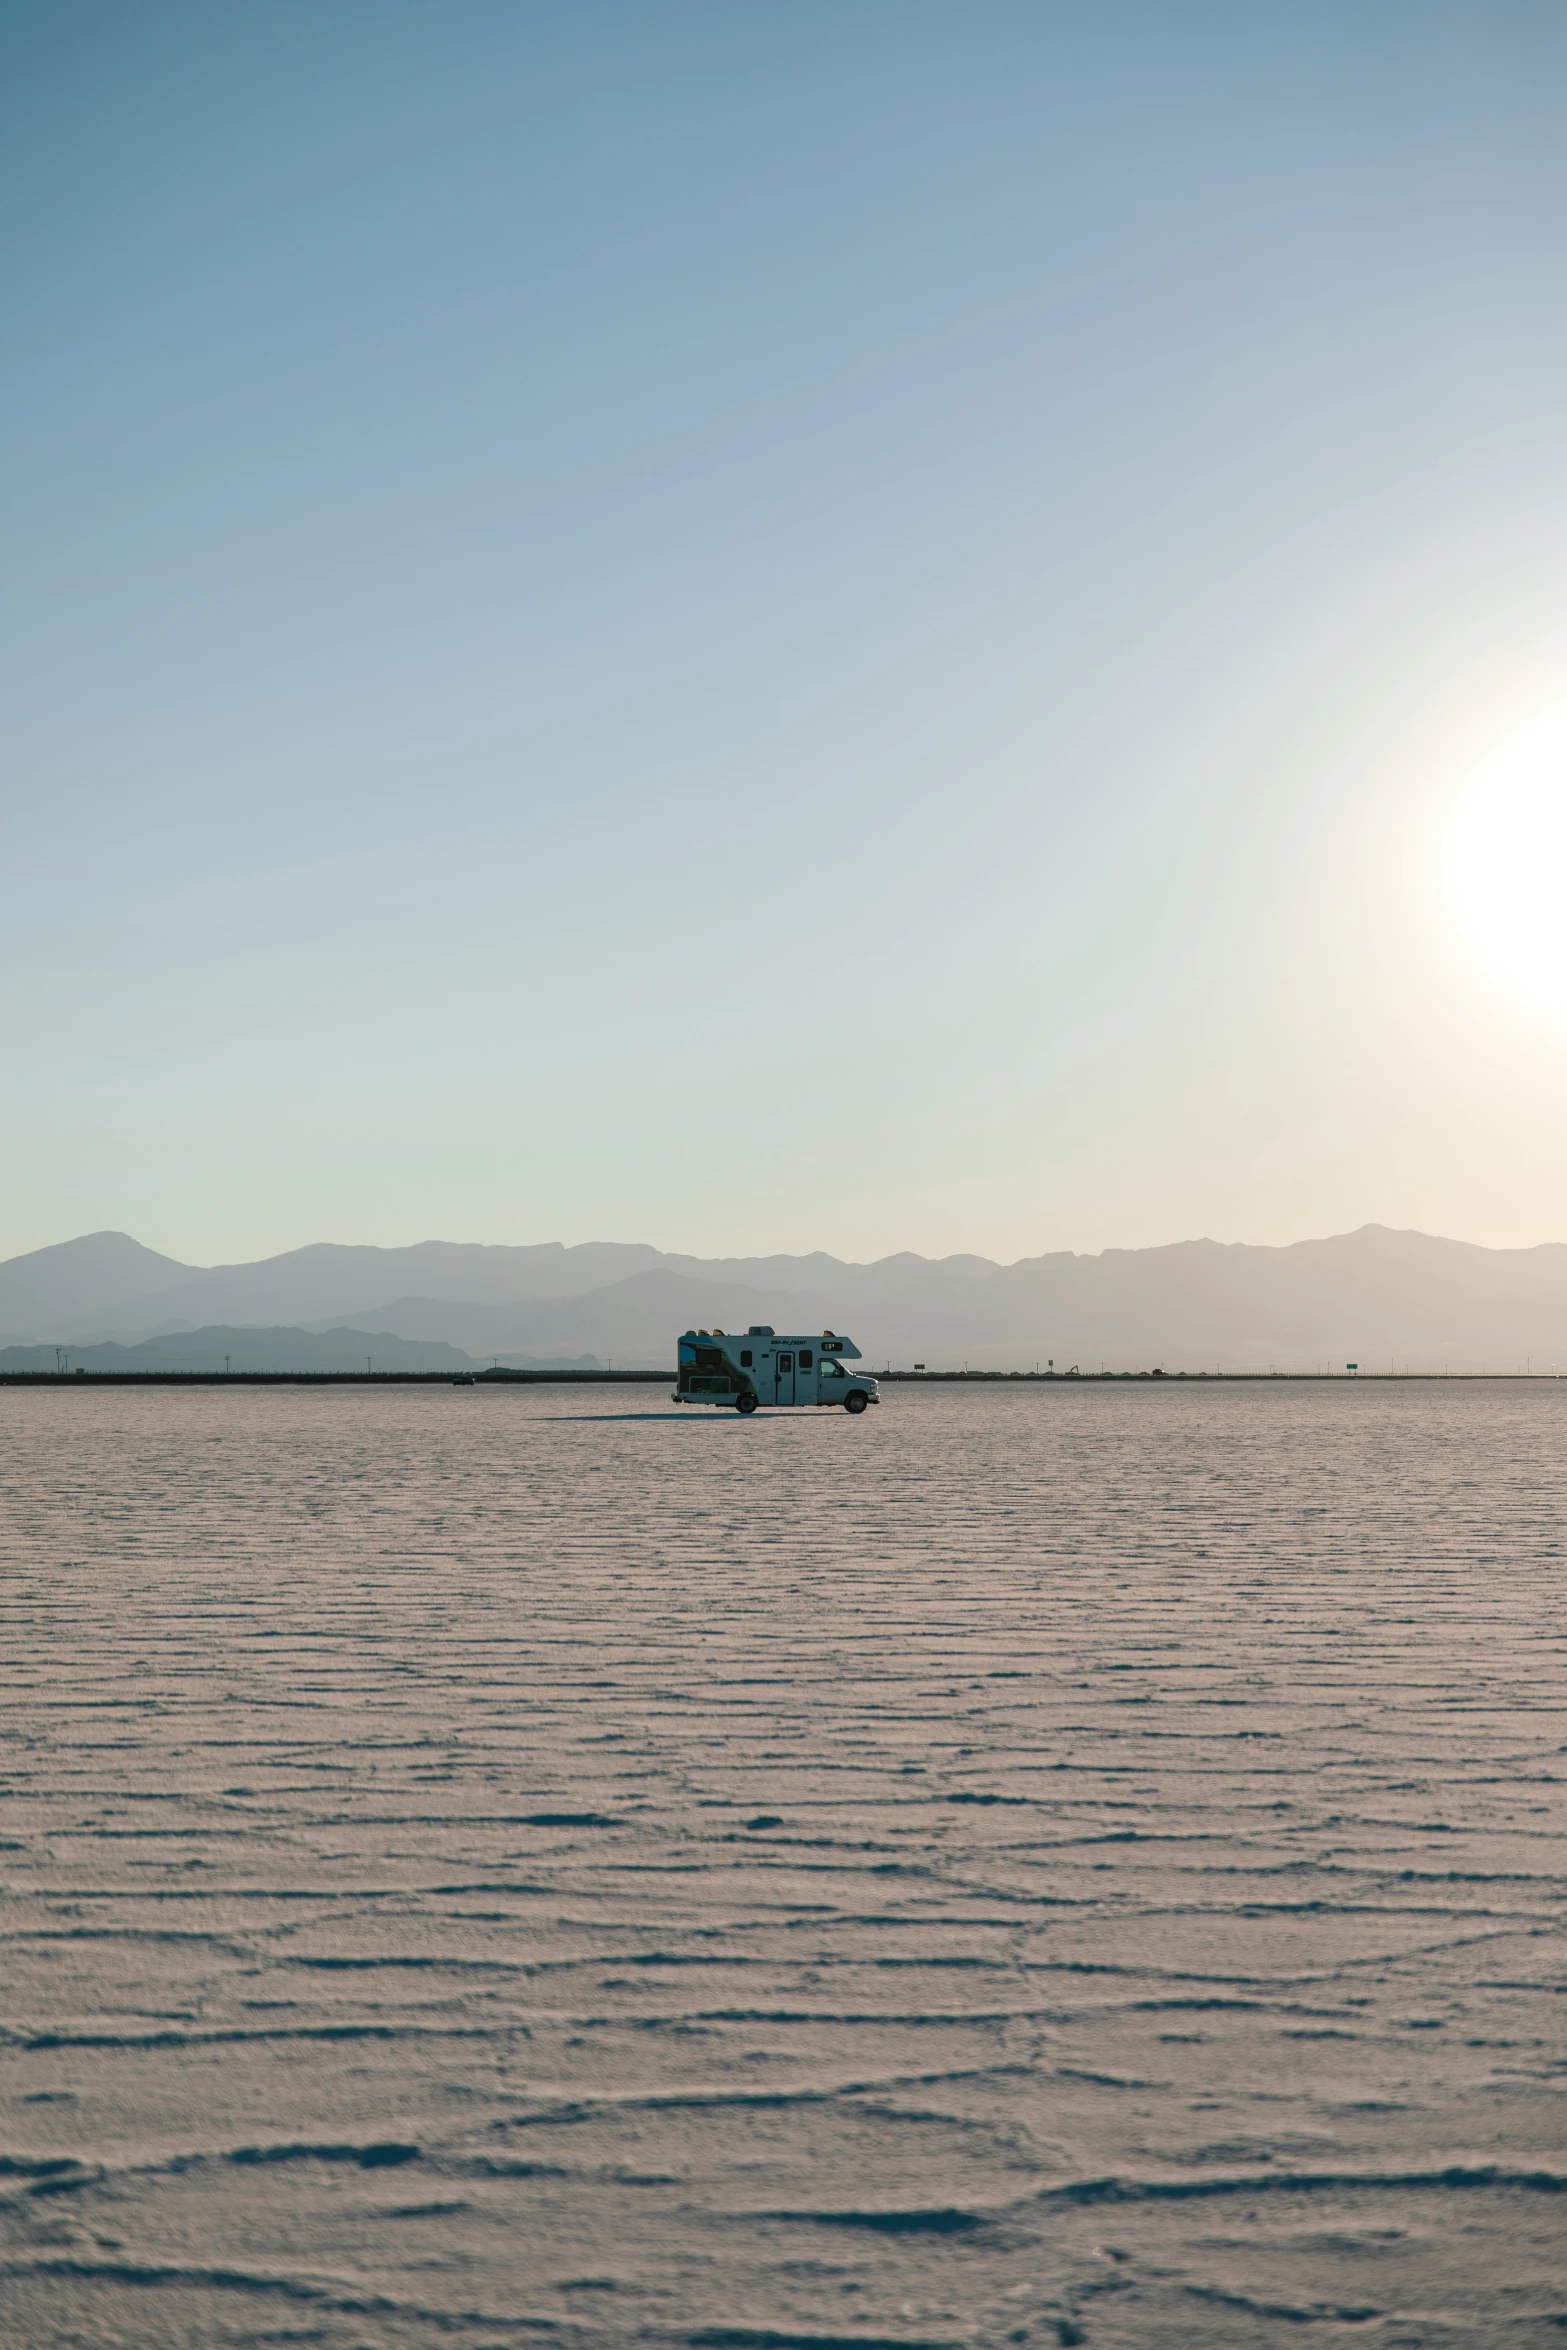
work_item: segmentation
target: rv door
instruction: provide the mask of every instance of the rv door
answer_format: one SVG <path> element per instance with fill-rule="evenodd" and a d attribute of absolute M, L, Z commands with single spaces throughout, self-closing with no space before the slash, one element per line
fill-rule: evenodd
<path fill-rule="evenodd" d="M 776 1355 L 776 1402 L 780 1405 L 792 1405 L 795 1401 L 795 1358 L 793 1352 L 785 1350 Z"/>

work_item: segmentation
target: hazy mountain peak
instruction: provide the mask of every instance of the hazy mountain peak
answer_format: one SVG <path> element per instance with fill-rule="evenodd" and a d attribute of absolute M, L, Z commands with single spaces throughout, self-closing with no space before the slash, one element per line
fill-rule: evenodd
<path fill-rule="evenodd" d="M 37 1325 L 41 1336 L 51 1335 L 46 1325 L 83 1312 L 112 1309 L 146 1298 L 193 1274 L 196 1269 L 151 1250 L 124 1232 L 104 1230 L 32 1251 L 0 1264 L 0 1331 L 29 1336 Z"/>

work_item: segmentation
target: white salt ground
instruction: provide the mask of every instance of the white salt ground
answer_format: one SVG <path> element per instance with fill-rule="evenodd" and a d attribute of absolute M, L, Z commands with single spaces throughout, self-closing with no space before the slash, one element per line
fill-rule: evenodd
<path fill-rule="evenodd" d="M 892 1388 L 867 1416 L 672 1414 L 657 1390 L 182 1391 L 0 1394 L 0 2074 L 0 2340 L 32 2350 L 687 2344 L 734 2350 L 930 2345 L 1542 2345 L 1567 2340 L 1563 1917 L 1565 1386 Z"/>

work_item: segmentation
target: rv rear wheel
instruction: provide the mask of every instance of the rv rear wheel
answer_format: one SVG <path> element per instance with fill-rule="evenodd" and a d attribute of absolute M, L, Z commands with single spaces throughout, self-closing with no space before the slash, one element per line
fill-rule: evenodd
<path fill-rule="evenodd" d="M 863 1413 L 867 1408 L 868 1400 L 863 1392 L 855 1391 L 846 1396 L 844 1409 L 851 1414 Z"/>
<path fill-rule="evenodd" d="M 757 1397 L 751 1393 L 742 1393 L 736 1397 L 736 1409 L 743 1414 L 753 1413 L 757 1408 Z"/>

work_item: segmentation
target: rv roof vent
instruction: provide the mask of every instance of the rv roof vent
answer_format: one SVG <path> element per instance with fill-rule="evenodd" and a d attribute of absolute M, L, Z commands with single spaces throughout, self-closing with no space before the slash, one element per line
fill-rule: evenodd
<path fill-rule="evenodd" d="M 752 1337 L 765 1336 L 770 1337 L 774 1335 L 773 1326 L 764 1326 L 752 1325 L 749 1329 L 747 1334 Z"/>
<path fill-rule="evenodd" d="M 830 1339 L 837 1335 L 829 1329 L 824 1329 L 823 1334 L 824 1337 Z"/>

